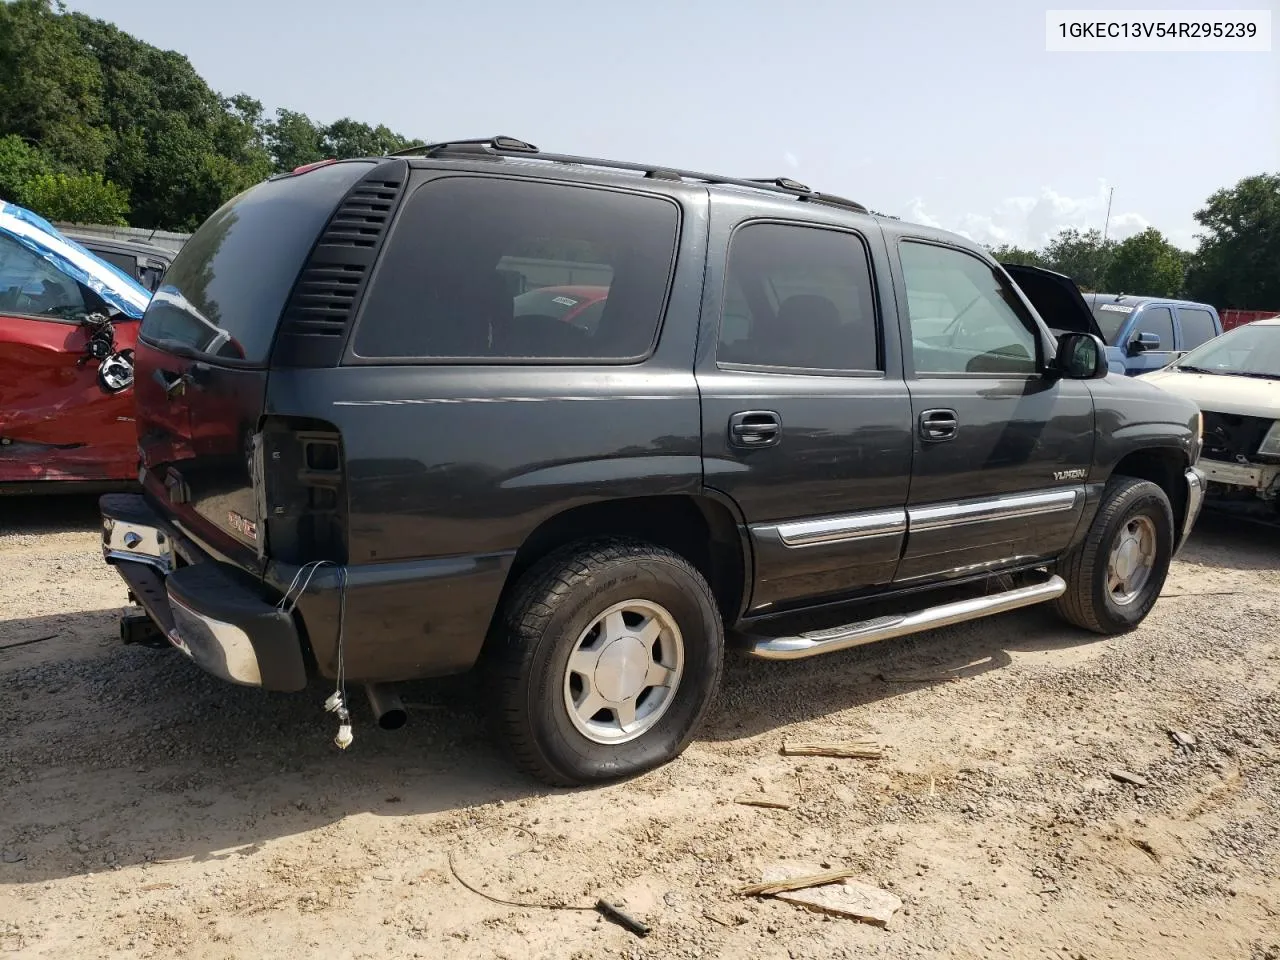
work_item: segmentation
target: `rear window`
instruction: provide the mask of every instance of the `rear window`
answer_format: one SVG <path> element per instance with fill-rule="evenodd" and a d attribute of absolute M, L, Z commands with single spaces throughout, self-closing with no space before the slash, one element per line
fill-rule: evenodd
<path fill-rule="evenodd" d="M 408 199 L 395 227 L 361 311 L 352 349 L 365 359 L 544 360 L 637 360 L 650 352 L 662 317 L 679 229 L 679 208 L 664 198 L 596 188 L 491 178 L 447 177 L 423 185 Z M 575 313 L 584 300 L 596 301 L 587 317 Z"/>
<path fill-rule="evenodd" d="M 258 363 L 267 361 L 278 320 L 305 260 L 342 196 L 373 165 L 369 162 L 334 163 L 299 176 L 258 184 L 221 207 L 188 239 L 169 267 L 144 316 L 140 334 L 158 345 L 176 344 L 213 357 Z"/>

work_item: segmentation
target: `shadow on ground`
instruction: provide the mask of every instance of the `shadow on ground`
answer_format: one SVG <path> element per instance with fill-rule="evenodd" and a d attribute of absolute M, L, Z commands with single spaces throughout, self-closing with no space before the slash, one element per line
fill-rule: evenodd
<path fill-rule="evenodd" d="M 0 536 L 11 534 L 40 535 L 68 532 L 98 530 L 101 523 L 97 495 L 74 494 L 43 496 L 0 496 Z"/>
<path fill-rule="evenodd" d="M 150 861 L 235 859 L 273 840 L 323 828 L 347 816 L 369 814 L 399 817 L 452 811 L 552 793 L 517 773 L 495 747 L 484 722 L 484 693 L 470 677 L 408 685 L 403 692 L 412 716 L 407 728 L 390 734 L 374 728 L 360 689 L 349 690 L 356 717 L 356 742 L 344 753 L 332 744 L 337 721 L 321 707 L 332 687 L 318 683 L 299 695 L 268 694 L 215 681 L 175 652 L 119 647 L 106 611 L 0 622 L 0 645 L 56 635 L 0 653 L 0 723 L 9 733 L 0 743 L 0 884 L 42 881 Z M 1006 668 L 1013 654 L 1106 642 L 1062 625 L 1041 607 L 806 661 L 781 665 L 730 659 L 719 698 L 699 735 L 706 741 L 732 741 L 946 682 Z M 1273 536 L 1210 517 L 1199 526 L 1182 559 L 1250 570 L 1280 567 L 1280 547 Z M 50 500 L 42 516 L 23 519 L 36 529 L 69 529 L 88 506 Z M 452 829 L 439 821 L 426 829 Z"/>

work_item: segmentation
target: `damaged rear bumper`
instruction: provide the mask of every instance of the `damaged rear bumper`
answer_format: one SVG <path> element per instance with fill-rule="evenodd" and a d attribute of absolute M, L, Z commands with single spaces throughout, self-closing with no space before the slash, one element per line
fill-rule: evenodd
<path fill-rule="evenodd" d="M 232 683 L 282 691 L 295 691 L 304 688 L 308 680 L 301 639 L 292 615 L 264 599 L 239 571 L 206 556 L 188 542 L 139 495 L 113 494 L 100 497 L 99 506 L 103 521 L 103 554 L 106 562 L 115 566 L 137 601 L 167 640 L 208 672 Z"/>

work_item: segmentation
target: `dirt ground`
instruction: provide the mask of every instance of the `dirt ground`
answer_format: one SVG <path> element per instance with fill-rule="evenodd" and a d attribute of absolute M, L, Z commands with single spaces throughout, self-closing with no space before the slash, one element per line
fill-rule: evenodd
<path fill-rule="evenodd" d="M 593 790 L 548 791 L 514 773 L 486 736 L 480 692 L 464 679 L 409 688 L 410 725 L 394 734 L 374 729 L 361 697 L 353 747 L 339 753 L 322 685 L 297 695 L 270 695 L 213 681 L 176 653 L 119 646 L 114 622 L 126 591 L 99 558 L 93 500 L 0 501 L 0 951 L 27 957 L 343 958 L 882 957 L 1242 958 L 1280 959 L 1280 534 L 1206 516 L 1176 566 L 1165 595 L 1141 631 L 1106 641 L 1061 626 L 1042 608 L 795 664 L 732 662 L 708 725 L 680 761 L 635 781 Z M 734 893 L 780 860 L 844 867 L 903 900 L 887 929 Z M 589 907 L 603 896 L 653 925 L 644 940 L 586 910 L 514 908 L 491 903 L 462 886 L 453 872 L 495 896 Z M 795 758 L 779 754 L 785 739 L 876 739 L 886 750 L 882 760 Z M 745 807 L 734 798 L 756 791 L 787 799 L 790 809 Z"/>

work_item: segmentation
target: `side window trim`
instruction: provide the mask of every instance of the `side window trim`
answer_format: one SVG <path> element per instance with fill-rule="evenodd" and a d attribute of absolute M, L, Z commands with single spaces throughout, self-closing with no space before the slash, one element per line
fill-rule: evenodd
<path fill-rule="evenodd" d="M 1131 341 L 1144 331 L 1144 327 L 1148 321 L 1152 319 L 1157 311 L 1164 310 L 1168 318 L 1168 328 L 1170 332 L 1170 342 L 1166 344 L 1162 341 L 1160 349 L 1143 352 L 1147 354 L 1157 354 L 1172 353 L 1176 351 L 1174 344 L 1178 331 L 1173 304 L 1161 303 L 1149 303 L 1144 305 L 1137 311 L 1132 323 L 1132 333 L 1127 340 Z"/>
<path fill-rule="evenodd" d="M 910 243 L 936 247 L 969 257 L 989 269 L 993 266 L 970 249 L 937 238 L 903 233 L 893 237 L 890 246 L 895 267 L 901 279 L 902 287 L 901 292 L 902 302 L 899 308 L 899 319 L 903 341 L 903 357 L 904 375 L 909 379 L 991 379 L 993 373 L 977 371 L 971 372 L 965 371 L 939 372 L 917 370 L 911 337 L 912 325 L 908 297 L 906 272 L 902 265 L 901 246 Z M 996 263 L 995 273 L 1002 285 L 1011 289 L 1022 310 L 1013 310 L 1020 324 L 1031 333 L 1036 347 L 1035 370 L 1030 372 L 999 372 L 998 378 L 1030 381 L 1043 377 L 1050 347 L 1045 337 L 1045 333 L 1035 321 L 1036 313 L 1006 271 Z"/>
<path fill-rule="evenodd" d="M 868 235 L 856 227 L 777 217 L 753 217 L 734 224 L 723 252 L 720 304 L 716 319 L 714 364 L 717 369 L 730 372 L 750 372 L 776 376 L 793 376 L 871 379 L 887 379 L 887 357 L 884 307 L 878 286 L 875 260 Z M 821 231 L 852 237 L 860 244 L 864 255 L 868 290 L 870 294 L 877 369 L 801 366 L 737 362 L 721 359 L 719 355 L 720 338 L 725 318 L 725 306 L 729 299 L 732 255 L 735 240 L 744 229 L 757 225 L 769 225 Z M 778 296 L 771 277 L 764 277 L 769 289 L 762 294 L 773 310 Z M 750 302 L 753 298 L 752 293 L 744 289 L 743 297 Z"/>

